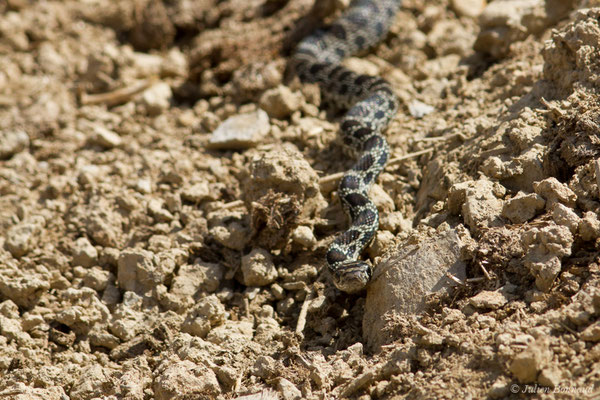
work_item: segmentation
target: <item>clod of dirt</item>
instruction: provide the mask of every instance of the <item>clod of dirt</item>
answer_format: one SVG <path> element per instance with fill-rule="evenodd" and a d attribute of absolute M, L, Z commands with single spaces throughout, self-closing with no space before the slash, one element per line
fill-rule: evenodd
<path fill-rule="evenodd" d="M 264 286 L 270 284 L 277 278 L 278 274 L 274 264 L 270 253 L 264 249 L 256 248 L 242 258 L 241 267 L 243 278 L 243 283 L 247 286 Z"/>
<path fill-rule="evenodd" d="M 571 232 L 571 233 L 575 234 L 577 232 L 580 222 L 580 217 L 570 208 L 560 203 L 556 203 L 552 209 L 552 217 L 555 222 L 559 225 L 567 226 Z"/>
<path fill-rule="evenodd" d="M 211 293 L 216 291 L 220 285 L 225 273 L 225 269 L 221 264 L 209 263 L 198 259 L 192 264 L 185 264 L 180 267 L 176 275 L 171 282 L 171 288 L 164 302 L 171 309 L 178 311 L 191 306 L 198 297 L 205 293 Z"/>
<path fill-rule="evenodd" d="M 74 243 L 73 254 L 73 265 L 77 265 L 85 267 L 90 267 L 98 263 L 98 252 L 96 248 L 92 245 L 86 237 L 82 237 L 77 239 Z"/>
<path fill-rule="evenodd" d="M 500 216 L 502 212 L 503 205 L 503 201 L 497 198 L 497 194 L 500 187 L 487 179 L 481 179 L 477 181 L 468 181 L 459 183 L 452 186 L 448 193 L 448 207 L 450 211 L 455 214 L 462 213 L 465 223 L 473 232 L 477 232 L 479 229 L 492 226 L 499 226 L 501 223 Z"/>
<path fill-rule="evenodd" d="M 241 114 L 230 117 L 217 127 L 212 134 L 208 146 L 214 149 L 244 149 L 256 146 L 258 144 L 263 142 L 270 129 L 270 125 L 268 116 L 266 112 L 259 109 L 257 111 L 245 114 Z"/>
<path fill-rule="evenodd" d="M 545 336 L 532 343 L 523 351 L 514 357 L 510 364 L 510 370 L 517 378 L 522 383 L 530 383 L 535 381 L 539 373 L 552 359 L 553 353 L 549 346 L 550 346 L 550 341 Z"/>
<path fill-rule="evenodd" d="M 98 125 L 92 125 L 93 134 L 90 136 L 89 140 L 90 144 L 99 146 L 103 148 L 108 149 L 119 147 L 122 143 L 122 138 L 116 133 L 102 126 Z"/>
<path fill-rule="evenodd" d="M 507 218 L 512 222 L 516 224 L 521 224 L 533 218 L 536 214 L 544 209 L 546 201 L 539 195 L 534 193 L 527 194 L 520 192 L 512 198 L 505 202 L 502 211 L 502 215 Z"/>
<path fill-rule="evenodd" d="M 468 17 L 473 18 L 478 16 L 483 10 L 486 5 L 486 0 L 451 0 L 450 3 L 454 11 L 460 16 Z"/>
<path fill-rule="evenodd" d="M 122 252 L 118 261 L 118 279 L 119 285 L 122 289 L 135 292 L 142 294 L 151 290 L 158 284 L 163 282 L 167 274 L 172 273 L 177 264 L 176 260 L 167 253 L 162 254 L 166 257 L 162 258 L 148 250 L 132 250 Z M 179 257 L 184 256 L 181 253 Z"/>
<path fill-rule="evenodd" d="M 320 191 L 318 176 L 301 154 L 293 146 L 285 145 L 255 157 L 250 166 L 248 173 L 250 177 L 246 185 L 245 200 L 249 206 L 252 226 L 258 244 L 268 249 L 281 248 L 289 242 L 291 234 L 301 220 L 313 218 L 325 203 Z"/>
<path fill-rule="evenodd" d="M 260 106 L 271 118 L 284 119 L 288 117 L 293 113 L 299 109 L 302 104 L 303 99 L 300 94 L 292 92 L 287 86 L 280 85 L 275 88 L 265 91 L 261 97 L 259 102 Z"/>
<path fill-rule="evenodd" d="M 417 313 L 423 310 L 425 306 L 424 298 L 427 294 L 439 292 L 450 292 L 451 286 L 446 274 L 450 274 L 461 280 L 466 278 L 466 266 L 460 258 L 461 239 L 455 230 L 449 230 L 442 233 L 436 233 L 428 237 L 420 239 L 416 244 L 406 243 L 399 247 L 397 252 L 392 254 L 379 264 L 368 287 L 363 322 L 363 334 L 371 348 L 378 348 L 394 339 L 388 336 L 391 329 L 388 325 L 391 320 L 390 315 L 401 313 Z"/>
<path fill-rule="evenodd" d="M 6 131 L 2 130 L 0 133 L 0 160 L 8 159 L 13 156 L 13 155 L 22 151 L 29 146 L 30 142 L 29 137 L 26 132 L 22 131 Z"/>
<path fill-rule="evenodd" d="M 544 58 L 544 77 L 553 82 L 568 95 L 575 87 L 597 87 L 599 70 L 597 49 L 599 45 L 597 39 L 600 34 L 598 19 L 600 12 L 598 8 L 593 9 L 579 10 L 575 13 L 575 20 L 563 28 L 553 33 L 552 40 L 547 42 L 543 52 Z"/>
<path fill-rule="evenodd" d="M 139 50 L 145 50 L 166 48 L 173 40 L 175 36 L 175 28 L 162 1 L 154 0 L 142 0 L 136 5 L 134 15 L 134 25 L 129 34 L 129 39 L 135 48 Z"/>
<path fill-rule="evenodd" d="M 212 329 L 207 336 L 207 340 L 215 344 L 230 348 L 243 349 L 247 346 L 249 346 L 254 334 L 254 327 L 253 322 L 245 320 L 239 321 L 226 320 L 224 324 L 218 326 Z"/>
<path fill-rule="evenodd" d="M 45 219 L 41 216 L 35 216 L 14 226 L 8 230 L 6 238 L 5 247 L 15 258 L 19 258 L 28 253 L 33 247 L 36 242 L 37 238 L 41 233 L 46 223 Z"/>
<path fill-rule="evenodd" d="M 533 187 L 536 193 L 545 199 L 547 203 L 546 207 L 549 208 L 553 207 L 557 203 L 561 203 L 568 207 L 573 208 L 577 199 L 576 195 L 567 185 L 560 183 L 556 178 L 552 177 L 539 182 L 534 183 Z"/>
<path fill-rule="evenodd" d="M 487 5 L 479 17 L 481 31 L 474 45 L 474 49 L 491 55 L 496 58 L 502 58 L 508 54 L 513 43 L 523 40 L 528 36 L 538 34 L 545 29 L 548 25 L 561 18 L 570 11 L 574 1 L 570 0 L 565 2 L 557 1 L 557 6 L 553 7 L 542 0 L 496 0 Z"/>
<path fill-rule="evenodd" d="M 170 106 L 173 95 L 171 88 L 166 82 L 160 82 L 145 90 L 142 94 L 140 103 L 148 115 L 155 116 L 167 110 Z"/>
<path fill-rule="evenodd" d="M 181 192 L 181 196 L 182 200 L 194 203 L 199 203 L 205 200 L 214 200 L 215 198 L 214 192 L 206 181 L 202 181 L 190 185 L 186 185 L 182 188 Z"/>
<path fill-rule="evenodd" d="M 35 388 L 27 385 L 21 382 L 17 382 L 12 385 L 6 387 L 4 391 L 0 393 L 9 393 L 11 397 L 16 399 L 19 398 L 35 400 L 62 400 L 68 397 L 63 388 L 57 386 L 53 386 L 48 388 Z"/>
<path fill-rule="evenodd" d="M 600 235 L 600 222 L 597 215 L 592 212 L 586 212 L 583 217 L 579 222 L 578 230 L 579 234 L 583 240 L 588 241 L 596 240 Z"/>
<path fill-rule="evenodd" d="M 205 338 L 210 331 L 212 327 L 220 325 L 224 323 L 227 317 L 227 314 L 223 305 L 215 295 L 210 295 L 198 301 L 197 305 L 192 308 L 186 317 L 181 327 L 182 331 L 201 338 Z"/>
<path fill-rule="evenodd" d="M 490 309 L 494 310 L 499 308 L 505 305 L 508 301 L 507 296 L 500 291 L 482 291 L 475 296 L 469 299 L 469 304 L 476 308 L 483 309 Z"/>
<path fill-rule="evenodd" d="M 293 231 L 292 236 L 292 240 L 299 245 L 309 249 L 311 249 L 316 245 L 317 241 L 312 229 L 308 226 L 300 225 Z"/>
<path fill-rule="evenodd" d="M 154 394 L 157 400 L 183 400 L 190 397 L 203 398 L 214 398 L 220 394 L 221 390 L 215 373 L 210 369 L 203 365 L 199 365 L 188 360 L 172 362 L 174 361 L 165 362 L 158 367 L 158 375 L 155 380 L 153 386 Z"/>
<path fill-rule="evenodd" d="M 302 393 L 293 383 L 288 380 L 284 378 L 278 378 L 277 383 L 277 388 L 279 392 L 284 400 L 298 400 L 302 398 Z"/>
<path fill-rule="evenodd" d="M 94 324 L 101 322 L 107 322 L 111 314 L 106 305 L 102 303 L 93 289 L 84 287 L 80 289 L 70 288 L 61 293 L 62 300 L 68 307 L 56 313 L 56 321 L 60 322 L 79 334 L 88 332 Z"/>
<path fill-rule="evenodd" d="M 526 255 L 524 260 L 524 264 L 536 279 L 536 287 L 543 292 L 549 291 L 561 269 L 561 259 L 571 254 L 571 249 L 574 239 L 568 227 L 557 225 L 551 225 L 540 229 L 534 228 L 524 232 L 522 236 L 523 244 L 526 249 Z"/>

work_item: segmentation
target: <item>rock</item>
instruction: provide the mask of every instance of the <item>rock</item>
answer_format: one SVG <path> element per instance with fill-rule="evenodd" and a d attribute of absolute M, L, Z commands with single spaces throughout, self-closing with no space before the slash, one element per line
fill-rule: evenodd
<path fill-rule="evenodd" d="M 139 78 L 150 78 L 158 76 L 161 72 L 162 64 L 166 61 L 160 55 L 144 53 L 135 51 L 137 52 L 131 52 L 128 56 L 128 60 L 132 68 L 123 72 L 128 73 L 132 75 L 132 77 Z"/>
<path fill-rule="evenodd" d="M 216 398 L 221 392 L 217 378 L 214 372 L 206 366 L 201 364 L 196 364 L 188 360 L 178 361 L 166 360 L 163 364 L 158 367 L 158 375 L 154 381 L 153 387 L 154 395 L 157 400 L 182 400 L 190 398 Z"/>
<path fill-rule="evenodd" d="M 267 250 L 260 248 L 256 248 L 247 255 L 242 257 L 241 268 L 243 276 L 243 283 L 247 286 L 264 286 L 270 284 L 277 278 L 278 274 L 272 259 L 271 255 Z"/>
<path fill-rule="evenodd" d="M 294 269 L 291 275 L 287 276 L 285 280 L 287 282 L 292 282 L 297 283 L 299 282 L 310 283 L 314 281 L 318 274 L 318 270 L 314 265 L 308 264 L 301 264 L 300 266 Z"/>
<path fill-rule="evenodd" d="M 502 399 L 506 398 L 509 394 L 509 384 L 502 378 L 500 378 L 494 382 L 490 388 L 488 392 L 488 396 L 492 399 Z"/>
<path fill-rule="evenodd" d="M 291 382 L 284 378 L 279 378 L 277 382 L 277 390 L 281 395 L 283 400 L 295 400 L 302 399 L 302 394 L 300 390 Z"/>
<path fill-rule="evenodd" d="M 260 98 L 259 103 L 260 106 L 270 117 L 278 119 L 284 119 L 290 116 L 294 112 L 298 110 L 302 104 L 302 97 L 300 94 L 294 93 L 286 86 L 280 85 L 272 89 L 265 91 Z"/>
<path fill-rule="evenodd" d="M 518 379 L 520 383 L 530 383 L 535 381 L 539 373 L 552 359 L 553 353 L 549 346 L 549 342 L 548 338 L 544 337 L 533 342 L 523 351 L 514 357 L 511 362 L 509 368 L 511 372 Z"/>
<path fill-rule="evenodd" d="M 458 16 L 474 18 L 480 15 L 486 5 L 486 0 L 451 0 L 451 6 Z"/>
<path fill-rule="evenodd" d="M 536 214 L 544 209 L 545 201 L 540 195 L 534 193 L 528 194 L 521 192 L 519 192 L 516 196 L 506 201 L 503 206 L 502 215 L 507 218 L 512 222 L 516 224 L 521 224 L 533 218 Z"/>
<path fill-rule="evenodd" d="M 215 129 L 207 146 L 212 149 L 245 149 L 256 146 L 258 144 L 263 142 L 270 129 L 269 117 L 265 111 L 259 110 L 250 113 L 235 115 L 228 118 Z"/>
<path fill-rule="evenodd" d="M 571 209 L 560 203 L 556 203 L 552 209 L 552 219 L 559 225 L 567 226 L 573 235 L 577 232 L 580 222 L 580 217 Z"/>
<path fill-rule="evenodd" d="M 577 196 L 566 184 L 560 183 L 556 178 L 552 177 L 538 182 L 534 182 L 534 192 L 546 199 L 548 208 L 553 207 L 556 202 L 561 203 L 570 208 L 574 208 Z"/>
<path fill-rule="evenodd" d="M 474 40 L 471 32 L 468 31 L 462 23 L 453 19 L 446 19 L 442 18 L 434 22 L 432 28 L 427 34 L 427 44 L 435 51 L 437 55 L 447 56 L 456 55 L 464 57 L 472 51 Z M 425 73 L 434 73 L 436 76 L 444 72 L 436 71 L 436 65 L 440 66 L 444 69 L 444 63 L 450 61 L 449 70 L 454 69 L 454 65 L 457 65 L 459 58 L 451 58 L 439 59 L 427 62 L 422 69 Z"/>
<path fill-rule="evenodd" d="M 86 237 L 80 237 L 74 242 L 73 255 L 73 265 L 76 266 L 90 267 L 98 263 L 98 252 L 96 249 L 89 241 Z"/>
<path fill-rule="evenodd" d="M 9 340 L 20 342 L 24 339 L 23 335 L 28 335 L 23 332 L 17 305 L 9 299 L 0 304 L 0 335 L 5 337 Z"/>
<path fill-rule="evenodd" d="M 22 329 L 27 332 L 28 332 L 44 323 L 45 321 L 43 317 L 39 315 L 31 314 L 25 314 L 22 319 L 21 322 Z"/>
<path fill-rule="evenodd" d="M 475 296 L 469 299 L 469 302 L 473 307 L 483 309 L 490 309 L 494 310 L 499 308 L 506 304 L 508 300 L 507 299 L 504 294 L 498 291 L 482 291 Z"/>
<path fill-rule="evenodd" d="M 578 228 L 579 234 L 583 240 L 588 241 L 596 240 L 600 235 L 600 222 L 597 216 L 594 212 L 587 211 L 579 222 Z"/>
<path fill-rule="evenodd" d="M 0 131 L 0 160 L 8 159 L 17 153 L 21 152 L 29 146 L 30 142 L 29 136 L 26 132 L 22 131 Z"/>
<path fill-rule="evenodd" d="M 148 114 L 154 116 L 160 114 L 169 108 L 173 95 L 170 86 L 165 82 L 160 82 L 145 90 L 142 94 L 141 103 Z"/>
<path fill-rule="evenodd" d="M 262 314 L 265 314 L 264 310 L 268 308 L 268 316 L 262 315 L 259 318 L 254 339 L 257 342 L 265 345 L 273 342 L 271 341 L 276 340 L 277 336 L 281 334 L 281 328 L 277 320 L 273 316 L 274 311 L 272 307 L 268 306 L 263 306 Z"/>
<path fill-rule="evenodd" d="M 413 100 L 409 105 L 409 111 L 412 116 L 416 118 L 422 118 L 427 115 L 431 113 L 435 110 L 435 108 L 429 105 L 424 103 L 417 100 Z"/>
<path fill-rule="evenodd" d="M 138 192 L 144 194 L 148 194 L 152 192 L 152 181 L 149 179 L 140 179 L 136 181 L 135 188 Z"/>
<path fill-rule="evenodd" d="M 466 275 L 464 262 L 460 260 L 460 251 L 461 241 L 456 231 L 450 230 L 442 233 L 436 233 L 418 243 L 399 246 L 398 250 L 382 262 L 376 266 L 373 278 L 367 289 L 365 309 L 363 320 L 363 334 L 371 348 L 378 348 L 382 345 L 390 342 L 394 339 L 385 333 L 386 327 L 391 321 L 390 315 L 405 313 L 419 313 L 425 308 L 424 297 L 430 293 L 450 290 L 449 282 L 445 275 L 449 273 L 460 279 L 465 279 Z"/>
<path fill-rule="evenodd" d="M 120 146 L 122 143 L 122 138 L 116 133 L 102 126 L 98 125 L 92 125 L 93 134 L 90 138 L 91 143 L 102 147 L 106 149 L 111 149 Z"/>

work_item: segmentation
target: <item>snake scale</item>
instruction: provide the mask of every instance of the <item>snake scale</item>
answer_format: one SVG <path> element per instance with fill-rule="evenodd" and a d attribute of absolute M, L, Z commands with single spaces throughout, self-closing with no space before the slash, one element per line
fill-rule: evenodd
<path fill-rule="evenodd" d="M 341 16 L 327 28 L 319 29 L 301 41 L 291 59 L 292 66 L 302 82 L 318 83 L 324 96 L 336 106 L 348 110 L 340 122 L 340 131 L 344 142 L 358 153 L 358 160 L 344 175 L 340 182 L 338 193 L 343 206 L 351 221 L 349 228 L 338 236 L 329 247 L 326 257 L 333 276 L 334 283 L 338 289 L 350 293 L 362 290 L 371 279 L 372 269 L 370 263 L 358 259 L 361 253 L 374 237 L 379 227 L 379 215 L 376 207 L 368 196 L 369 187 L 382 171 L 389 157 L 389 147 L 382 133 L 398 109 L 398 100 L 387 81 L 381 78 L 353 72 L 340 64 L 343 58 L 372 46 L 381 40 L 388 30 L 400 6 L 401 0 L 355 0 Z"/>

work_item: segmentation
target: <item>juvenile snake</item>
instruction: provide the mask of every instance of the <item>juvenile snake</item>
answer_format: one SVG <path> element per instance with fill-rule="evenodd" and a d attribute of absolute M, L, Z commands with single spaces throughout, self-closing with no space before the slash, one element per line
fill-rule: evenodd
<path fill-rule="evenodd" d="M 383 169 L 389 157 L 389 147 L 382 133 L 397 111 L 398 101 L 389 84 L 382 78 L 356 73 L 340 65 L 342 58 L 368 48 L 380 41 L 387 32 L 402 0 L 355 0 L 339 19 L 327 28 L 318 30 L 300 42 L 291 60 L 291 64 L 302 82 L 319 83 L 324 96 L 337 106 L 348 110 L 341 121 L 341 135 L 344 142 L 358 153 L 358 160 L 344 175 L 340 182 L 338 192 L 343 206 L 351 221 L 349 228 L 335 239 L 327 251 L 327 261 L 332 272 L 334 283 L 340 290 L 351 293 L 362 290 L 371 279 L 372 269 L 370 264 L 359 259 L 360 254 L 375 236 L 379 226 L 379 216 L 376 206 L 368 197 L 368 189 Z"/>

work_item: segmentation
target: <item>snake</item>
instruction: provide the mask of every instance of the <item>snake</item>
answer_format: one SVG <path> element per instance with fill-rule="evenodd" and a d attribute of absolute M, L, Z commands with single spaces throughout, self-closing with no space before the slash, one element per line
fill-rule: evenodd
<path fill-rule="evenodd" d="M 344 12 L 330 25 L 316 30 L 300 41 L 291 57 L 291 66 L 302 83 L 317 83 L 325 100 L 338 108 L 346 111 L 340 121 L 340 135 L 344 143 L 358 156 L 352 167 L 345 172 L 339 183 L 338 194 L 344 210 L 350 219 L 349 227 L 335 238 L 327 250 L 326 259 L 333 278 L 333 283 L 339 290 L 349 293 L 359 292 L 367 286 L 373 273 L 373 268 L 369 262 L 360 259 L 361 252 L 371 243 L 379 228 L 379 216 L 377 208 L 368 195 L 369 188 L 383 169 L 390 155 L 389 146 L 383 133 L 396 113 L 399 102 L 389 83 L 380 77 L 357 73 L 340 64 L 345 57 L 370 48 L 382 40 L 387 33 L 400 6 L 401 0 L 354 0 Z"/>

